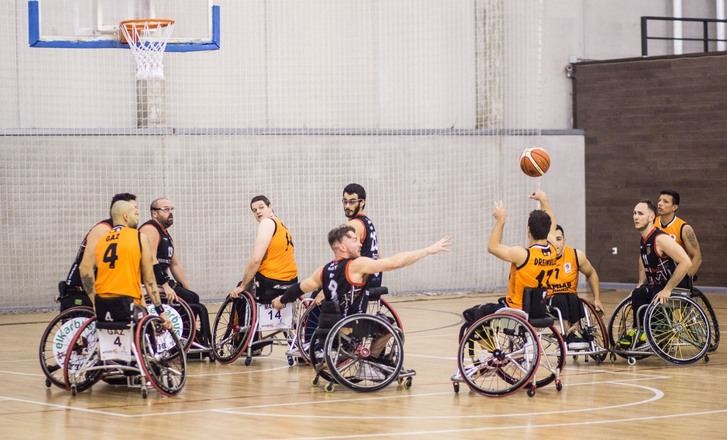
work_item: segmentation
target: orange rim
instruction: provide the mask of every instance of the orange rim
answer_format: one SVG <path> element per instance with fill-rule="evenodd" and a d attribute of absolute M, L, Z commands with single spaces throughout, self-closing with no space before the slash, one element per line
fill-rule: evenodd
<path fill-rule="evenodd" d="M 140 18 L 138 19 L 130 19 L 121 21 L 119 25 L 119 39 L 122 44 L 128 44 L 128 42 L 125 34 L 120 28 L 126 28 L 128 34 L 133 37 L 137 36 L 136 30 L 145 26 L 149 28 L 166 27 L 175 23 L 175 20 L 171 19 L 153 18 Z"/>

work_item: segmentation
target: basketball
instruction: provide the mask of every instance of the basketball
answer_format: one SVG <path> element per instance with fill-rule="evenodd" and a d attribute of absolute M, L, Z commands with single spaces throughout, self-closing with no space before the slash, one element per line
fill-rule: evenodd
<path fill-rule="evenodd" d="M 550 166 L 550 157 L 548 153 L 545 149 L 538 147 L 524 149 L 520 159 L 520 166 L 522 171 L 527 175 L 531 177 L 539 177 L 545 174 L 548 170 Z"/>

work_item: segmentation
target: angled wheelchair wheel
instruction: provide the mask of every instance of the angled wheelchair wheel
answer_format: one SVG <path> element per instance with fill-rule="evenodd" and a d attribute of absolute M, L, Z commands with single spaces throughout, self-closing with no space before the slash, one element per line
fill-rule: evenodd
<path fill-rule="evenodd" d="M 355 314 L 344 318 L 335 325 L 328 334 L 324 346 L 324 355 L 328 370 L 336 382 L 354 391 L 370 392 L 382 389 L 398 379 L 403 363 L 403 343 L 400 336 L 400 330 L 395 328 L 389 321 L 383 318 L 366 314 Z"/>
<path fill-rule="evenodd" d="M 217 313 L 212 332 L 212 349 L 217 360 L 223 363 L 232 363 L 246 350 L 252 339 L 257 328 L 257 306 L 252 294 L 244 292 L 236 299 L 228 297 L 223 303 Z"/>
<path fill-rule="evenodd" d="M 191 348 L 194 342 L 197 330 L 197 324 L 194 313 L 190 305 L 181 298 L 177 298 L 173 303 L 169 304 L 178 314 L 181 320 L 181 328 L 177 335 L 182 343 L 182 344 L 186 353 Z"/>
<path fill-rule="evenodd" d="M 296 326 L 296 344 L 299 352 L 306 363 L 310 364 L 312 363 L 310 355 L 310 345 L 312 337 L 318 326 L 320 314 L 320 307 L 314 302 L 310 302 L 306 308 L 302 312 Z"/>
<path fill-rule="evenodd" d="M 647 338 L 654 353 L 665 361 L 679 365 L 691 364 L 702 358 L 708 352 L 710 339 L 710 326 L 705 312 L 692 300 L 685 296 L 673 295 L 663 304 L 652 303 L 647 310 L 645 320 Z"/>
<path fill-rule="evenodd" d="M 501 396 L 509 394 L 530 383 L 539 365 L 541 353 L 537 334 L 534 328 L 522 317 L 504 312 L 485 316 L 476 321 L 467 329 L 460 342 L 458 356 L 458 366 L 461 377 L 473 391 L 489 396 Z"/>
<path fill-rule="evenodd" d="M 369 301 L 367 309 L 367 313 L 374 316 L 378 316 L 384 319 L 397 328 L 402 331 L 404 328 L 401 319 L 390 303 L 383 298 L 379 298 L 378 302 L 376 301 Z"/>
<path fill-rule="evenodd" d="M 693 288 L 689 295 L 691 299 L 695 301 L 702 309 L 705 313 L 709 322 L 710 328 L 710 346 L 709 351 L 712 352 L 717 351 L 720 341 L 720 333 L 719 324 L 714 309 L 706 295 L 696 288 Z"/>
<path fill-rule="evenodd" d="M 589 344 L 590 357 L 595 360 L 597 364 L 602 363 L 606 358 L 611 345 L 608 335 L 608 331 L 599 312 L 598 312 L 593 304 L 579 297 L 581 303 L 584 308 L 584 316 L 580 321 L 579 327 L 582 335 Z"/>
<path fill-rule="evenodd" d="M 565 367 L 565 363 L 567 352 L 565 343 L 560 333 L 552 326 L 541 328 L 535 328 L 539 334 L 541 350 L 540 364 L 535 374 L 535 384 L 537 388 L 543 387 L 555 381 L 557 386 L 560 382 L 560 376 Z"/>
<path fill-rule="evenodd" d="M 180 392 L 186 383 L 186 355 L 182 344 L 175 331 L 165 329 L 162 325 L 162 319 L 157 316 L 147 315 L 137 324 L 135 339 L 135 346 L 141 369 L 154 388 L 160 393 L 167 396 L 171 396 Z"/>
<path fill-rule="evenodd" d="M 618 342 L 626 333 L 630 329 L 633 327 L 633 313 L 630 295 L 620 301 L 614 310 L 609 320 L 608 329 L 608 341 L 613 353 L 621 357 L 629 360 L 629 362 L 639 360 L 648 357 L 650 354 L 634 354 L 633 351 L 626 352 L 629 348 L 620 346 Z"/>
<path fill-rule="evenodd" d="M 103 372 L 101 369 L 94 369 L 101 364 L 98 342 L 98 337 L 95 329 L 96 317 L 94 316 L 84 322 L 73 336 L 69 345 L 64 359 L 63 374 L 65 386 L 74 393 L 83 391 L 91 387 L 101 379 Z"/>
<path fill-rule="evenodd" d="M 87 319 L 94 316 L 94 312 L 92 308 L 88 307 L 75 307 L 66 310 L 52 319 L 45 329 L 41 337 L 38 351 L 40 366 L 46 378 L 46 386 L 54 385 L 60 388 L 66 389 L 66 384 L 63 375 L 63 366 L 66 353 L 72 339 L 76 332 Z"/>

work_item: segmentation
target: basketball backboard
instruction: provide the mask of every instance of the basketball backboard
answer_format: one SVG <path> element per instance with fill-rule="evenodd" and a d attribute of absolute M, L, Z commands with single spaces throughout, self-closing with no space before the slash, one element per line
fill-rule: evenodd
<path fill-rule="evenodd" d="M 220 48 L 220 6 L 212 4 L 212 0 L 28 0 L 29 46 L 34 47 L 79 48 L 128 48 L 119 42 L 118 30 L 120 21 L 133 18 L 167 18 L 176 20 L 174 32 L 165 51 L 186 51 L 215 50 Z"/>

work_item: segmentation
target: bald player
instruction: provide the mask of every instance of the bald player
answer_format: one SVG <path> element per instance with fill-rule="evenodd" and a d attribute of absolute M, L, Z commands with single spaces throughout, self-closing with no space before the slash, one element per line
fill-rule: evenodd
<path fill-rule="evenodd" d="M 165 328 L 171 329 L 171 323 L 164 311 L 153 272 L 153 257 L 149 241 L 136 230 L 139 220 L 139 210 L 135 201 L 125 201 L 121 200 L 114 203 L 111 208 L 111 215 L 113 223 L 113 228 L 100 238 L 93 252 L 85 252 L 79 268 L 82 283 L 91 300 L 95 305 L 98 300 L 126 297 L 131 298 L 136 306 L 143 307 L 143 302 L 140 285 L 142 280 L 158 315 L 162 318 Z"/>

